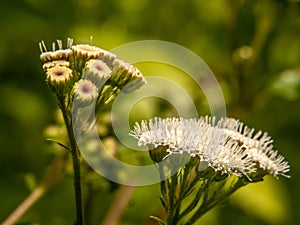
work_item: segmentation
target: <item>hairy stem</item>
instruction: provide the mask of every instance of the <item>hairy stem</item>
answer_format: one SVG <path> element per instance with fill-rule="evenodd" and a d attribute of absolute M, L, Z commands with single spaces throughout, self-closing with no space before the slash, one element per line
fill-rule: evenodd
<path fill-rule="evenodd" d="M 74 135 L 72 124 L 72 119 L 70 115 L 68 113 L 64 97 L 60 97 L 59 100 L 60 106 L 68 133 L 69 143 L 70 141 L 72 160 L 73 164 L 74 182 L 75 197 L 76 209 L 76 220 L 75 225 L 84 225 L 83 214 L 82 199 L 81 180 L 80 157 L 79 150 L 77 146 L 76 141 Z"/>

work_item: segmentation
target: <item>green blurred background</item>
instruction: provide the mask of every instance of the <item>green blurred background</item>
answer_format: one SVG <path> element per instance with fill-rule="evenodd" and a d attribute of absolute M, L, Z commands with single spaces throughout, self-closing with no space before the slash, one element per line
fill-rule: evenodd
<path fill-rule="evenodd" d="M 108 50 L 131 41 L 155 39 L 173 42 L 188 48 L 201 57 L 214 72 L 223 90 L 227 105 L 228 115 L 240 118 L 247 124 L 258 129 L 266 130 L 275 139 L 275 148 L 285 155 L 291 166 L 291 179 L 282 178 L 278 180 L 271 178 L 262 183 L 249 185 L 241 189 L 223 206 L 206 215 L 201 221 L 203 225 L 216 224 L 229 225 L 293 225 L 300 224 L 300 196 L 299 192 L 300 184 L 299 148 L 300 132 L 300 2 L 280 0 L 212 0 L 208 1 L 194 0 L 59 0 L 25 0 L 9 1 L 5 0 L 1 2 L 0 26 L 1 30 L 0 41 L 0 128 L 0 221 L 4 220 L 30 192 L 33 186 L 42 179 L 55 154 L 51 145 L 45 141 L 44 132 L 45 127 L 53 123 L 56 106 L 55 99 L 48 91 L 39 58 L 38 42 L 43 40 L 48 44 L 57 39 L 74 38 L 75 43 L 89 43 L 90 34 L 94 37 L 93 44 Z M 38 224 L 73 224 L 74 214 L 72 176 L 68 175 L 59 181 L 20 220 Z M 152 186 L 136 188 L 118 224 L 154 224 L 149 215 L 160 215 L 159 190 L 157 184 Z M 91 224 L 100 224 L 116 192 L 106 190 L 102 193 L 96 191 L 93 195 L 92 215 Z M 194 99 L 199 105 L 199 114 L 209 113 L 209 108 L 198 90 L 189 90 Z M 149 104 L 143 107 L 152 115 L 170 115 L 161 113 L 161 103 L 155 106 Z M 146 66 L 142 72 L 151 73 L 151 67 Z M 177 81 L 185 82 L 184 78 L 175 77 Z"/>

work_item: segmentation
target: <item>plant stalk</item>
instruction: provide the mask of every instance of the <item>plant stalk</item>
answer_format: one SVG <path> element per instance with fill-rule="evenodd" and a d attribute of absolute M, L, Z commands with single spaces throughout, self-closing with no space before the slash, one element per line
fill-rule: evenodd
<path fill-rule="evenodd" d="M 72 120 L 71 116 L 69 116 L 65 102 L 65 97 L 60 97 L 62 98 L 58 98 L 60 103 L 60 106 L 66 126 L 69 140 L 71 148 L 72 161 L 73 165 L 74 181 L 75 199 L 76 209 L 76 220 L 75 225 L 84 225 L 82 197 L 81 182 L 81 176 L 80 159 L 80 155 L 79 151 L 74 135 L 72 124 Z"/>

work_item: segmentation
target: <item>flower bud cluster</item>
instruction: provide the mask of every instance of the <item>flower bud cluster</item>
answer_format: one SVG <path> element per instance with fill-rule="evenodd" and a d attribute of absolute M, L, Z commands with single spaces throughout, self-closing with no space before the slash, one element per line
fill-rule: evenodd
<path fill-rule="evenodd" d="M 46 81 L 51 91 L 59 96 L 65 96 L 70 95 L 71 99 L 75 99 L 83 106 L 85 106 L 96 100 L 101 99 L 102 103 L 109 102 L 122 90 L 126 92 L 131 92 L 145 84 L 146 82 L 141 72 L 134 66 L 116 58 L 116 55 L 108 51 L 102 49 L 98 47 L 86 44 L 81 44 L 73 45 L 73 39 L 68 38 L 66 48 L 63 48 L 62 40 L 57 40 L 57 43 L 52 43 L 52 50 L 49 51 L 43 41 L 39 43 L 41 53 L 40 58 L 43 63 L 43 69 L 46 74 Z"/>
<path fill-rule="evenodd" d="M 70 64 L 69 61 L 70 58 L 73 53 L 70 47 L 72 46 L 73 40 L 69 38 L 67 42 L 67 48 L 63 49 L 62 41 L 57 39 L 57 44 L 58 48 L 56 50 L 56 45 L 54 42 L 52 45 L 52 51 L 47 50 L 45 43 L 43 41 L 39 43 L 41 53 L 40 58 L 43 63 L 43 69 L 46 74 L 46 81 L 49 87 L 52 92 L 58 94 L 56 95 L 62 96 L 66 95 L 71 90 L 74 83 L 74 76 L 73 72 L 69 67 Z"/>

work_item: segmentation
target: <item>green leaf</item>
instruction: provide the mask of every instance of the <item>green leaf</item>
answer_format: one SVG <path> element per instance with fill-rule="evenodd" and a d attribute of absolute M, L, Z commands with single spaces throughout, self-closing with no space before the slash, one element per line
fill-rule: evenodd
<path fill-rule="evenodd" d="M 46 140 L 50 142 L 51 142 L 55 143 L 64 148 L 70 152 L 71 152 L 70 148 L 67 147 L 67 146 L 56 140 L 55 139 L 47 138 Z"/>
<path fill-rule="evenodd" d="M 159 218 L 154 216 L 151 216 L 149 217 L 159 222 L 160 225 L 167 225 L 166 222 Z"/>

